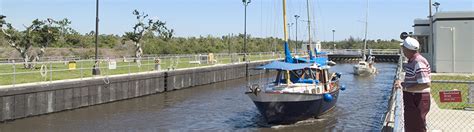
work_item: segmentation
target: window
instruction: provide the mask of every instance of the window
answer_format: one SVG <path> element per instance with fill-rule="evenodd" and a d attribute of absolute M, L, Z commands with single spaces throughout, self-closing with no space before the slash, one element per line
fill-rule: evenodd
<path fill-rule="evenodd" d="M 418 39 L 418 41 L 420 45 L 420 50 L 419 48 L 420 53 L 429 53 L 429 49 L 428 46 L 429 48 L 428 43 L 429 45 L 428 41 L 429 42 L 428 40 L 429 36 L 425 35 L 415 35 L 417 36 L 413 36 L 417 41 Z"/>

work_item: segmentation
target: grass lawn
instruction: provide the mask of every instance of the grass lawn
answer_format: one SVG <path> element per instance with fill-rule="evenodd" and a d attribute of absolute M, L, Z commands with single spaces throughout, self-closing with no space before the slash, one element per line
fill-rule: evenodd
<path fill-rule="evenodd" d="M 432 83 L 431 92 L 432 97 L 433 97 L 440 108 L 445 109 L 462 109 L 466 107 L 474 107 L 474 104 L 469 104 L 468 96 L 469 88 L 469 84 L 461 83 Z M 457 103 L 451 102 L 440 102 L 440 99 L 439 92 L 443 90 L 454 90 L 456 89 L 461 91 L 462 98 L 462 102 Z M 433 75 L 431 80 L 451 80 L 470 81 L 474 81 L 474 76 L 461 76 L 441 75 Z M 473 85 L 474 85 L 474 84 L 470 84 Z"/>
<path fill-rule="evenodd" d="M 24 69 L 22 64 L 16 64 L 14 65 L 10 63 L 6 64 L 0 64 L 0 85 L 6 85 L 39 82 L 54 80 L 74 79 L 84 77 L 92 77 L 92 67 L 94 64 L 93 60 L 76 61 L 76 69 L 69 71 L 67 62 L 46 62 L 38 63 L 35 69 Z M 104 62 L 100 63 L 101 76 L 109 75 L 126 74 L 130 74 L 153 71 L 155 66 L 153 58 L 142 58 L 140 65 L 132 60 L 128 60 L 131 62 L 123 62 L 122 59 L 116 61 L 117 69 L 108 69 L 108 63 Z M 160 58 L 161 62 L 161 70 L 186 68 L 213 65 L 211 64 L 202 64 L 190 63 L 190 61 L 196 61 L 195 57 L 170 57 L 166 58 Z M 278 59 L 277 55 L 274 56 L 270 54 L 264 54 L 260 55 L 251 55 L 247 57 L 251 61 Z M 229 56 L 215 56 L 217 64 L 228 64 L 232 62 L 232 58 Z M 47 75 L 43 77 L 41 74 L 41 67 L 47 68 Z M 234 62 L 242 59 L 242 56 L 238 56 L 234 58 Z"/>

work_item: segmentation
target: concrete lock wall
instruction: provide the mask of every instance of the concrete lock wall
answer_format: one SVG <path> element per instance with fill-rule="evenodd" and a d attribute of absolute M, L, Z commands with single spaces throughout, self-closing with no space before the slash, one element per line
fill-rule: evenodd
<path fill-rule="evenodd" d="M 94 78 L 79 80 L 61 81 L 45 84 L 26 85 L 0 89 L 0 121 L 4 121 L 45 114 L 100 104 L 158 93 L 196 86 L 245 77 L 245 72 L 246 67 L 250 68 L 254 68 L 260 65 L 271 62 L 269 61 L 263 61 L 261 62 L 254 62 L 246 64 L 234 64 L 185 69 L 172 71 L 167 71 L 129 75 L 112 76 L 107 78 L 103 77 Z M 249 75 L 256 75 L 264 72 L 256 72 L 252 71 Z"/>

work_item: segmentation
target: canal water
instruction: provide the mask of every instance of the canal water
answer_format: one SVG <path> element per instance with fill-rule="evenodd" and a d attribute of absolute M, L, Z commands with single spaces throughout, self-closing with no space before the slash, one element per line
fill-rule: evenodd
<path fill-rule="evenodd" d="M 174 130 L 183 131 L 194 130 L 198 131 L 203 130 L 240 130 L 263 131 L 291 131 L 352 130 L 381 130 L 383 120 L 382 118 L 387 108 L 387 102 L 389 98 L 394 75 L 396 70 L 396 65 L 392 63 L 376 63 L 379 73 L 375 76 L 364 77 L 354 76 L 352 70 L 352 64 L 340 64 L 333 67 L 332 72 L 336 71 L 342 73 L 341 83 L 347 86 L 346 90 L 341 92 L 335 109 L 317 119 L 311 119 L 288 125 L 270 125 L 266 123 L 251 100 L 244 93 L 246 84 L 245 79 L 233 80 L 229 81 L 153 95 L 122 101 L 40 116 L 16 120 L 0 124 L 0 131 L 119 131 L 165 131 Z M 249 79 L 253 82 L 263 82 L 273 79 L 273 77 L 256 76 Z"/>

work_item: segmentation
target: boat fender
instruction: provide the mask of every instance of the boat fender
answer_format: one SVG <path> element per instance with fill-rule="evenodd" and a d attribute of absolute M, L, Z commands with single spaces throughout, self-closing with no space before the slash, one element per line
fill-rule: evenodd
<path fill-rule="evenodd" d="M 337 79 L 338 78 L 340 78 L 342 74 L 338 72 L 336 72 Z"/>
<path fill-rule="evenodd" d="M 341 88 L 342 91 L 346 90 L 346 86 L 344 85 L 342 85 Z"/>
<path fill-rule="evenodd" d="M 327 64 L 330 66 L 335 66 L 337 64 L 333 61 L 327 61 Z"/>
<path fill-rule="evenodd" d="M 324 96 L 324 101 L 329 102 L 331 102 L 333 99 L 332 95 L 328 93 L 326 93 L 322 96 Z"/>
<path fill-rule="evenodd" d="M 251 91 L 256 95 L 261 91 L 258 84 L 255 84 L 251 86 L 251 88 L 252 86 Z"/>

